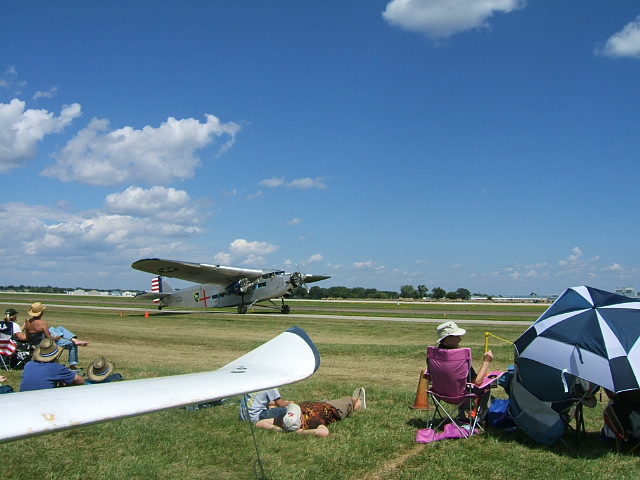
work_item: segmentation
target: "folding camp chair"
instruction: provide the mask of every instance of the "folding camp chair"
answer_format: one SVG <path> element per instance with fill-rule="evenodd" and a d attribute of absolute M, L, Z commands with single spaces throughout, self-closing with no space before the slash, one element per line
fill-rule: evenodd
<path fill-rule="evenodd" d="M 5 356 L 7 355 L 0 354 L 0 368 L 4 369 L 5 370 L 11 370 L 11 357 Z"/>
<path fill-rule="evenodd" d="M 448 422 L 455 424 L 462 436 L 468 437 L 474 434 L 476 428 L 482 429 L 481 422 L 488 411 L 488 402 L 490 395 L 490 388 L 504 372 L 491 372 L 480 387 L 469 382 L 469 377 L 472 357 L 470 348 L 450 349 L 440 349 L 429 345 L 427 353 L 428 368 L 427 375 L 431 386 L 427 391 L 430 400 L 429 404 L 434 406 L 432 415 L 427 409 L 428 422 L 434 429 L 438 429 Z M 467 419 L 465 412 L 469 415 Z"/>
<path fill-rule="evenodd" d="M 4 370 L 10 370 L 13 357 L 17 349 L 16 342 L 12 339 L 13 329 L 11 323 L 4 321 L 0 321 L 0 364 Z"/>
<path fill-rule="evenodd" d="M 21 370 L 25 368 L 26 363 L 32 359 L 33 353 L 35 349 L 27 342 L 16 341 L 17 350 L 12 359 L 11 368 L 14 370 Z"/>
<path fill-rule="evenodd" d="M 564 430 L 569 429 L 574 431 L 578 440 L 586 435 L 583 410 L 584 405 L 592 408 L 596 406 L 597 400 L 595 395 L 600 387 L 596 385 L 569 373 L 565 370 L 558 369 L 528 358 L 519 358 L 516 352 L 514 373 L 518 381 L 536 400 L 526 401 L 522 407 L 526 414 L 537 401 L 544 403 L 554 412 L 558 414 L 558 419 L 562 422 Z M 556 431 L 552 436 L 534 434 L 533 439 L 549 445 L 561 440 L 561 435 L 556 438 Z M 525 433 L 528 428 L 524 427 Z"/>
<path fill-rule="evenodd" d="M 30 343 L 21 341 L 14 337 L 14 327 L 11 321 L 4 320 L 0 322 L 0 368 L 6 370 L 19 369 L 23 369 L 25 364 L 31 360 L 34 348 Z"/>
<path fill-rule="evenodd" d="M 626 453 L 632 453 L 640 447 L 640 402 L 627 402 L 616 400 L 610 402 L 603 412 L 604 421 L 606 425 L 615 434 L 617 452 L 620 453 L 626 450 Z"/>
<path fill-rule="evenodd" d="M 586 432 L 583 409 L 585 405 L 593 409 L 597 404 L 596 394 L 600 387 L 578 377 L 575 377 L 569 391 L 570 398 L 564 400 L 553 402 L 549 405 L 552 409 L 560 414 L 560 418 L 568 429 L 575 431 L 577 439 L 586 436 Z M 575 419 L 575 429 L 572 423 Z"/>
<path fill-rule="evenodd" d="M 555 444 L 560 441 L 566 429 L 566 424 L 562 419 L 559 413 L 551 408 L 550 403 L 541 400 L 531 392 L 520 382 L 517 374 L 512 377 L 510 389 L 510 399 L 509 412 L 521 431 L 525 432 L 529 437 L 538 442 L 550 446 Z"/>

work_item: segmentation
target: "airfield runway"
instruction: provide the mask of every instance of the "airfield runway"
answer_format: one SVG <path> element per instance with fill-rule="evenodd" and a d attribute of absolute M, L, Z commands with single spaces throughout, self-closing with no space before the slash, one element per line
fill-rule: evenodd
<path fill-rule="evenodd" d="M 400 322 L 425 323 L 441 323 L 445 321 L 453 321 L 459 324 L 506 325 L 530 326 L 539 315 L 534 313 L 531 321 L 485 320 L 461 319 L 455 318 L 455 314 L 445 319 L 441 318 L 391 317 L 383 316 L 351 315 L 330 314 L 326 315 L 295 313 L 283 314 L 276 311 L 270 312 L 249 312 L 242 315 L 246 317 L 266 315 L 285 318 L 297 318 L 326 320 L 361 321 Z M 148 312 L 150 316 L 159 315 L 195 313 L 217 315 L 225 314 L 240 315 L 231 310 L 176 310 L 164 309 L 160 311 L 153 308 L 148 309 L 136 307 L 101 306 L 83 305 L 67 305 L 51 304 L 50 306 L 56 308 L 107 310 L 118 311 L 139 312 L 142 317 Z M 14 307 L 30 307 L 31 303 L 0 302 L 0 305 L 8 305 Z M 382 310 L 350 309 L 348 311 L 380 313 Z M 483 312 L 483 315 L 501 316 L 506 314 L 502 312 Z M 386 313 L 397 313 L 397 310 L 382 311 Z M 434 312 L 434 314 L 443 313 L 450 314 L 453 312 Z"/>

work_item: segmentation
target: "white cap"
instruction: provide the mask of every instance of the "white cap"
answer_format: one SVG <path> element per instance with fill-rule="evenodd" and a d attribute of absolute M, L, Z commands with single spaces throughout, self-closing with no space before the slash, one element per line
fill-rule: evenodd
<path fill-rule="evenodd" d="M 282 420 L 283 424 L 283 431 L 295 431 L 301 428 L 302 424 L 302 416 L 300 407 L 296 403 L 292 403 L 287 406 L 287 411 Z"/>

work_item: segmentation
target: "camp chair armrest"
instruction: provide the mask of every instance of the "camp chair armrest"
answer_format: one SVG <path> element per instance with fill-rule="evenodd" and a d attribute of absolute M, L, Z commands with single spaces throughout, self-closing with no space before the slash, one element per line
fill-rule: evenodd
<path fill-rule="evenodd" d="M 498 380 L 505 372 L 501 371 L 490 371 L 486 376 L 482 383 L 478 388 L 483 389 L 487 387 L 493 383 L 493 382 L 497 382 Z"/>

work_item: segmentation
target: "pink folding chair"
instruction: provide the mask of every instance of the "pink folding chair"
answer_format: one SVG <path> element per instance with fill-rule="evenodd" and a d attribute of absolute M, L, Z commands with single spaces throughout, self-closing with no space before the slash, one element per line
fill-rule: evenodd
<path fill-rule="evenodd" d="M 481 387 L 469 382 L 472 357 L 470 348 L 444 349 L 429 346 L 427 352 L 429 387 L 427 391 L 431 404 L 434 408 L 432 416 L 427 409 L 428 423 L 436 430 L 449 421 L 455 425 L 464 437 L 472 436 L 477 428 L 483 429 L 480 423 L 487 413 L 491 387 L 504 372 L 495 371 L 486 376 Z M 469 419 L 463 414 L 468 411 Z"/>

